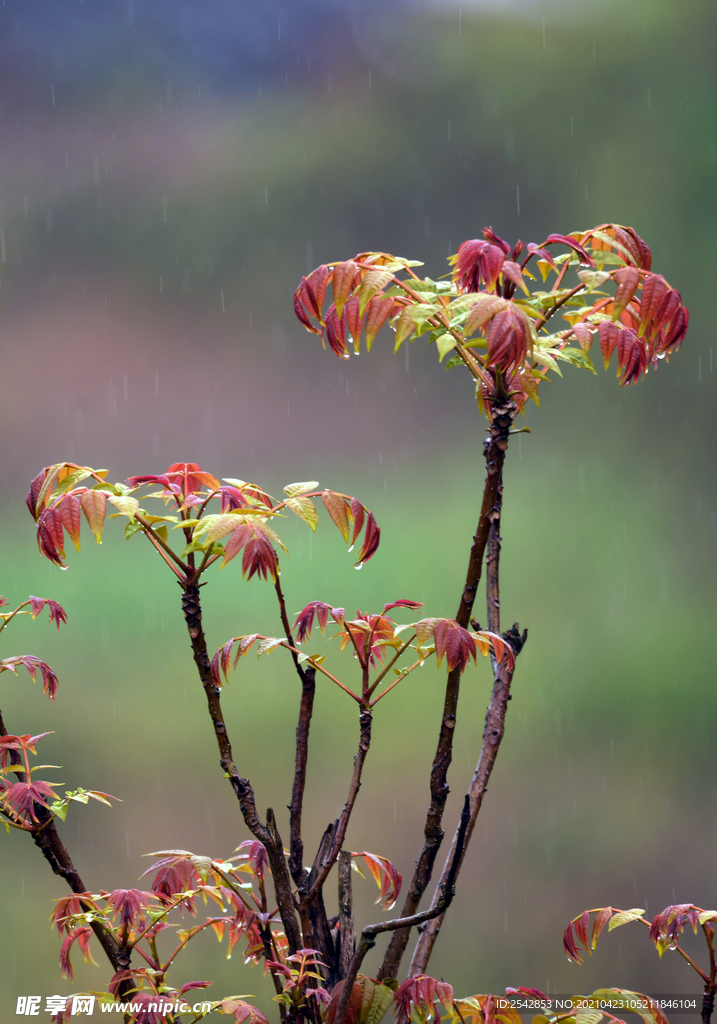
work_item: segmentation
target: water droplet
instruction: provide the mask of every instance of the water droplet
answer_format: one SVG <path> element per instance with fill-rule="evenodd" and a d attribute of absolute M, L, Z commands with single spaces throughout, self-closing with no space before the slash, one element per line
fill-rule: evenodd
<path fill-rule="evenodd" d="M 364 563 L 362 562 L 357 563 L 354 567 L 356 570 L 360 570 L 363 566 Z"/>
<path fill-rule="evenodd" d="M 351 553 L 355 545 L 352 543 L 348 549 L 348 553 Z"/>

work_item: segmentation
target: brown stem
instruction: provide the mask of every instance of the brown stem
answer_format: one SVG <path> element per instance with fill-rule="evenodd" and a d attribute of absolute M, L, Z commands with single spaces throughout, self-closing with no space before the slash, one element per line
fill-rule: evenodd
<path fill-rule="evenodd" d="M 491 698 L 487 711 L 482 747 L 469 792 L 469 823 L 460 845 L 466 850 L 476 822 L 504 733 L 507 704 L 511 697 L 510 689 L 515 666 L 509 669 L 505 660 L 498 661 L 493 657 L 494 684 Z M 487 610 L 489 631 L 500 634 L 499 564 L 500 560 L 500 517 L 502 506 L 502 481 L 497 492 L 492 525 L 490 530 L 486 563 L 487 579 Z M 445 915 L 439 914 L 423 929 L 417 941 L 409 970 L 409 976 L 424 974 Z M 459 871 L 462 864 L 463 853 L 456 859 L 460 826 L 450 848 L 439 886 L 431 905 L 436 907 L 441 888 L 448 873 L 453 870 Z M 517 654 L 527 638 L 527 631 L 521 638 L 516 625 L 504 635 Z"/>
<path fill-rule="evenodd" d="M 56 829 L 51 811 L 43 805 L 34 804 L 37 824 L 31 831 L 33 841 L 47 861 L 54 873 L 64 879 L 73 893 L 83 894 L 89 891 L 80 876 Z M 99 921 L 91 921 L 90 925 L 115 972 L 128 969 L 130 965 L 129 957 L 123 955 L 117 942 L 111 932 Z M 9 750 L 10 762 L 14 765 L 22 765 L 22 760 L 17 750 Z M 134 990 L 134 983 L 130 982 L 121 984 L 121 996 Z M 9 736 L 0 711 L 0 736 Z M 23 782 L 27 781 L 26 773 L 20 770 L 15 773 L 19 781 Z M 90 906 L 84 908 L 89 911 Z"/>
<path fill-rule="evenodd" d="M 339 941 L 338 964 L 339 978 L 345 978 L 349 971 L 356 946 L 356 939 L 354 928 L 352 897 L 352 859 L 350 851 L 342 850 L 339 854 L 338 863 Z"/>
<path fill-rule="evenodd" d="M 365 956 L 375 944 L 376 935 L 386 931 L 405 930 L 409 932 L 412 927 L 422 925 L 446 911 L 452 901 L 455 892 L 454 885 L 458 869 L 458 861 L 463 855 L 469 815 L 468 806 L 468 797 L 466 795 L 458 832 L 459 843 L 454 854 L 452 864 L 440 893 L 436 906 L 420 913 L 368 926 L 363 929 L 360 944 L 353 957 L 347 974 L 344 981 L 333 1024 L 344 1024 L 353 985 Z"/>
<path fill-rule="evenodd" d="M 284 929 L 292 954 L 300 947 L 300 935 L 294 908 L 289 874 L 281 843 L 275 828 L 271 830 L 269 818 L 264 826 L 257 813 L 254 794 L 249 780 L 240 776 L 235 765 L 220 700 L 220 689 L 216 684 L 212 673 L 203 626 L 199 587 L 198 583 L 184 581 L 182 585 L 182 608 L 187 626 L 195 662 L 206 697 L 208 709 L 220 754 L 220 764 L 237 797 L 245 823 L 254 836 L 266 846 L 273 877 L 278 907 Z"/>
<path fill-rule="evenodd" d="M 311 668 L 305 670 L 299 662 L 296 647 L 288 617 L 283 593 L 278 574 L 275 581 L 275 589 L 279 603 L 281 620 L 297 673 L 301 682 L 302 690 L 296 734 L 296 744 L 295 765 L 290 812 L 290 849 L 289 866 L 294 883 L 299 886 L 304 876 L 303 857 L 304 849 L 302 837 L 302 814 L 307 768 L 309 733 L 315 696 L 315 669 Z"/>
<path fill-rule="evenodd" d="M 371 740 L 372 714 L 370 708 L 362 707 L 359 718 L 360 726 L 360 737 L 359 746 L 354 759 L 354 767 L 348 795 L 342 812 L 332 836 L 332 840 L 328 852 L 319 863 L 315 864 L 306 901 L 310 902 L 323 884 L 338 856 L 342 846 L 350 818 L 361 784 L 361 775 Z"/>
<path fill-rule="evenodd" d="M 405 917 L 414 914 L 431 879 L 435 860 L 443 838 L 442 819 L 449 791 L 447 775 L 451 760 L 461 676 L 460 666 L 448 673 L 443 712 L 437 749 L 431 773 L 430 786 L 431 797 L 424 830 L 424 845 L 417 861 L 400 916 Z M 485 443 L 487 470 L 480 516 L 470 553 L 467 574 L 455 621 L 464 628 L 468 626 L 472 609 L 481 575 L 483 559 L 502 484 L 502 471 L 512 423 L 516 413 L 516 403 L 506 395 L 499 377 L 493 403 L 493 418 L 490 430 L 490 438 Z M 409 937 L 409 930 L 397 930 L 393 936 L 386 952 L 379 977 L 396 977 Z"/>
<path fill-rule="evenodd" d="M 702 925 L 708 946 L 710 962 L 710 970 L 709 979 L 705 982 L 703 999 L 701 1011 L 701 1017 L 703 1024 L 710 1024 L 715 1002 L 715 996 L 717 992 L 717 965 L 715 960 L 714 937 L 714 929 L 708 922 Z"/>

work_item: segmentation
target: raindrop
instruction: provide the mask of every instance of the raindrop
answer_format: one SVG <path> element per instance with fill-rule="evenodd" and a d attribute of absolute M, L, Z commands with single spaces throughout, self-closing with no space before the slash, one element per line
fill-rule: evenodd
<path fill-rule="evenodd" d="M 220 292 L 221 298 L 222 312 L 225 313 L 225 307 L 224 294 L 223 290 L 221 291 Z"/>
<path fill-rule="evenodd" d="M 520 193 L 519 184 L 516 188 L 516 195 L 517 213 L 518 217 L 520 214 Z"/>
<path fill-rule="evenodd" d="M 55 97 L 55 93 L 54 84 L 52 84 L 51 87 L 51 101 L 53 109 L 56 107 Z"/>
<path fill-rule="evenodd" d="M 372 73 L 369 69 L 368 76 L 368 80 L 369 90 L 372 90 Z"/>
<path fill-rule="evenodd" d="M 462 9 L 459 9 L 459 22 L 458 31 L 459 37 L 462 33 Z"/>
<path fill-rule="evenodd" d="M 362 568 L 364 563 L 362 562 L 358 562 L 360 563 L 355 564 L 354 568 L 358 571 L 359 570 Z"/>

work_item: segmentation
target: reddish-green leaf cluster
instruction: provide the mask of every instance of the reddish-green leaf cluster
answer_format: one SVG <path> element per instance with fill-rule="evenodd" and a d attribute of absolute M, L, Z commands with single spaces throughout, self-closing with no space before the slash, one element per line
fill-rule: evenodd
<path fill-rule="evenodd" d="M 58 682 L 57 676 L 47 663 L 33 655 L 12 656 L 0 661 L 0 673 L 8 670 L 17 675 L 17 668 L 20 664 L 26 668 L 35 683 L 36 675 L 39 669 L 43 682 L 43 693 L 54 699 L 57 690 Z"/>
<path fill-rule="evenodd" d="M 440 1002 L 448 1013 L 453 1013 L 453 986 L 425 975 L 418 975 L 407 979 L 398 988 L 395 995 L 395 1001 L 398 1007 L 408 1020 L 414 1018 L 424 1022 L 430 1014 L 436 1019 L 440 1017 L 440 1011 L 437 1011 L 436 1002 Z"/>
<path fill-rule="evenodd" d="M 349 999 L 345 1021 L 350 1024 L 379 1024 L 394 1001 L 394 989 L 388 984 L 379 982 L 375 979 L 359 974 L 353 984 Z M 333 989 L 325 1013 L 326 1024 L 334 1024 L 338 1004 L 345 984 L 342 980 Z"/>
<path fill-rule="evenodd" d="M 591 956 L 597 945 L 598 938 L 605 926 L 609 921 L 609 931 L 620 926 L 636 920 L 643 920 L 644 910 L 637 908 L 625 911 L 610 907 L 605 907 L 585 911 L 569 923 L 563 937 L 563 945 L 569 959 L 573 960 L 577 963 L 582 963 L 581 953 L 577 945 L 578 940 Z M 589 930 L 591 913 L 595 915 L 591 929 Z"/>
<path fill-rule="evenodd" d="M 363 542 L 356 565 L 360 566 L 374 555 L 380 542 L 380 530 L 372 513 L 354 497 L 329 490 L 315 491 L 316 482 L 289 484 L 285 489 L 286 498 L 278 502 L 257 485 L 229 478 L 223 483 L 195 463 L 174 463 L 165 473 L 133 476 L 124 483 L 109 484 L 104 481 L 107 472 L 64 462 L 44 469 L 31 483 L 26 503 L 37 523 L 38 546 L 43 555 L 64 568 L 66 530 L 78 550 L 83 513 L 99 543 L 102 537 L 108 502 L 129 520 L 125 529 L 126 538 L 143 531 L 177 575 L 192 570 L 195 551 L 204 555 L 200 572 L 221 557 L 223 567 L 242 552 L 242 572 L 248 580 L 254 576 L 276 580 L 278 573 L 277 546 L 287 550 L 268 522 L 288 508 L 316 530 L 318 514 L 312 498 L 320 496 L 332 520 L 352 549 L 363 529 Z M 148 515 L 132 492 L 148 484 L 160 489 L 146 496 L 169 503 L 176 515 Z M 173 551 L 168 538 L 168 527 L 183 530 L 186 545 L 181 553 Z M 52 620 L 58 623 L 65 613 L 53 602 L 49 602 Z M 207 513 L 208 503 L 217 498 L 220 502 L 220 513 Z M 89 477 L 97 481 L 91 489 L 79 483 Z M 189 555 L 189 565 L 182 561 Z"/>
<path fill-rule="evenodd" d="M 687 331 L 688 313 L 678 292 L 652 270 L 650 249 L 633 229 L 608 223 L 586 231 L 550 235 L 540 244 L 517 242 L 513 248 L 487 227 L 483 238 L 464 241 L 453 258 L 452 284 L 419 278 L 412 268 L 418 264 L 383 253 L 361 253 L 352 260 L 321 266 L 301 282 L 295 296 L 295 310 L 302 324 L 341 357 L 348 358 L 350 338 L 357 353 L 364 321 L 368 349 L 380 324 L 389 321 L 396 334 L 395 348 L 425 333 L 442 358 L 453 350 L 448 366 L 464 363 L 476 381 L 480 403 L 491 416 L 496 374 L 502 375 L 520 410 L 528 398 L 538 401 L 538 386 L 548 370 L 559 372 L 559 360 L 593 370 L 588 353 L 597 332 L 606 364 L 616 350 L 621 384 L 636 383 L 651 366 L 678 349 Z M 537 280 L 528 265 L 534 257 L 543 280 L 555 273 L 552 290 L 530 289 L 527 282 Z M 547 324 L 559 311 L 570 327 L 550 335 Z M 332 283 L 334 302 L 323 312 L 328 285 Z M 577 271 L 578 284 L 563 281 L 570 267 Z M 557 245 L 569 250 L 559 256 L 550 250 Z M 608 283 L 614 285 L 614 294 L 599 290 Z"/>
<path fill-rule="evenodd" d="M 363 859 L 367 868 L 380 890 L 380 895 L 376 902 L 381 902 L 383 910 L 391 910 L 399 896 L 402 882 L 402 876 L 393 863 L 384 857 L 363 851 L 361 852 L 352 852 L 354 868 L 364 875 L 356 861 L 359 857 Z"/>
<path fill-rule="evenodd" d="M 439 667 L 445 656 L 449 672 L 458 667 L 462 673 L 470 660 L 476 661 L 478 650 L 485 657 L 491 653 L 498 662 L 504 661 L 511 670 L 515 662 L 515 656 L 510 644 L 497 634 L 487 631 L 470 632 L 451 619 L 430 618 L 422 620 L 415 624 L 418 651 L 428 652 L 434 649 Z"/>

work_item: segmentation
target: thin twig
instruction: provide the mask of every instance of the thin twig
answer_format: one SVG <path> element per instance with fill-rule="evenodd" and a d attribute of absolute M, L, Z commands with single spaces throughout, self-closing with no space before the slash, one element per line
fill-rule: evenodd
<path fill-rule="evenodd" d="M 311 886 L 306 896 L 306 902 L 310 903 L 323 884 L 338 856 L 341 849 L 351 815 L 361 784 L 361 776 L 366 757 L 370 746 L 371 736 L 372 713 L 370 709 L 363 707 L 359 715 L 360 729 L 360 737 L 358 749 L 354 759 L 354 767 L 348 795 L 343 810 L 333 833 L 329 850 L 320 863 L 315 877 L 311 881 Z"/>
<path fill-rule="evenodd" d="M 182 584 L 182 608 L 188 631 L 195 663 L 205 693 L 208 709 L 220 755 L 220 764 L 237 797 L 245 823 L 254 836 L 265 846 L 269 858 L 280 916 L 292 954 L 300 947 L 300 933 L 294 909 L 290 876 L 276 827 L 272 828 L 268 811 L 266 825 L 261 822 L 257 812 L 254 794 L 249 780 L 240 776 L 235 765 L 220 700 L 220 690 L 216 685 L 212 671 L 202 624 L 202 614 L 199 587 L 195 582 Z"/>
<path fill-rule="evenodd" d="M 469 799 L 466 795 L 459 828 L 459 843 L 454 854 L 453 861 L 436 906 L 420 913 L 364 927 L 358 949 L 352 958 L 349 970 L 344 981 L 333 1024 L 344 1024 L 353 986 L 364 958 L 369 951 L 375 944 L 376 935 L 388 931 L 396 932 L 400 930 L 409 932 L 412 927 L 424 924 L 445 911 L 449 907 L 454 895 L 454 884 L 458 869 L 458 863 L 463 854 L 469 818 Z"/>
<path fill-rule="evenodd" d="M 290 810 L 290 849 L 289 866 L 294 883 L 299 886 L 304 874 L 303 860 L 302 815 L 307 767 L 309 734 L 316 689 L 315 678 L 316 670 L 312 667 L 305 671 L 300 663 L 286 609 L 286 605 L 279 577 L 277 572 L 275 587 L 280 610 L 280 615 L 287 641 L 290 647 L 294 664 L 302 686 L 299 714 L 296 730 L 296 742 L 295 765 Z"/>
<path fill-rule="evenodd" d="M 461 675 L 460 666 L 448 673 L 438 745 L 431 772 L 430 787 L 431 798 L 424 827 L 424 841 L 402 909 L 402 917 L 408 917 L 416 912 L 424 893 L 430 882 L 436 857 L 443 838 L 442 819 L 449 791 L 447 773 L 451 762 Z M 456 618 L 456 622 L 465 628 L 469 625 L 471 613 L 481 575 L 483 559 L 502 479 L 502 471 L 512 423 L 516 413 L 516 403 L 506 395 L 502 380 L 498 376 L 496 391 L 493 401 L 493 417 L 489 438 L 485 446 L 487 470 L 480 515 L 469 558 L 469 564 Z M 386 952 L 379 977 L 396 978 L 409 937 L 408 930 L 397 930 L 393 936 Z"/>

